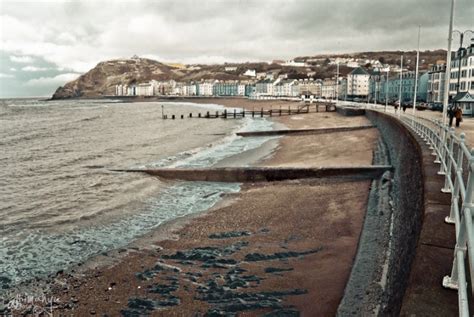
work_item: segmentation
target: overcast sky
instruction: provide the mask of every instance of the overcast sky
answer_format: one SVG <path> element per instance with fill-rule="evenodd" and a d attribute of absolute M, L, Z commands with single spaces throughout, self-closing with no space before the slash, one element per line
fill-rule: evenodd
<path fill-rule="evenodd" d="M 422 24 L 421 49 L 446 48 L 450 0 L 277 0 L 273 1 L 253 0 L 188 0 L 70 1 L 22 1 L 0 0 L 0 97 L 25 96 L 47 96 L 52 94 L 57 87 L 87 71 L 99 62 L 108 59 L 130 57 L 134 54 L 167 62 L 198 63 L 218 63 L 240 61 L 270 61 L 274 59 L 290 59 L 296 56 L 329 53 L 386 50 L 416 50 L 417 25 Z M 461 30 L 474 29 L 474 0 L 456 0 L 455 28 Z"/>

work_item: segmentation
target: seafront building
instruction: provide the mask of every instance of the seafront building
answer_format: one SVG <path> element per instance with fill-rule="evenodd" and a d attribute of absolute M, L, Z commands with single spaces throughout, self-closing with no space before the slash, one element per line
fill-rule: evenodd
<path fill-rule="evenodd" d="M 325 99 L 335 99 L 336 95 L 336 80 L 334 79 L 327 78 L 322 81 L 321 93 L 321 97 Z"/>
<path fill-rule="evenodd" d="M 401 98 L 401 102 L 404 103 L 412 104 L 413 100 L 415 85 L 415 72 L 412 71 L 402 73 L 402 79 L 400 83 L 400 74 L 389 75 L 387 82 L 387 76 L 382 74 L 377 82 L 371 84 L 371 100 L 373 101 L 376 96 L 376 101 L 384 103 L 387 99 L 389 103 L 397 101 Z M 417 102 L 426 102 L 428 94 L 428 81 L 429 75 L 428 71 L 423 73 L 419 74 L 417 90 Z M 400 92 L 400 84 L 401 86 L 401 95 Z"/>
<path fill-rule="evenodd" d="M 464 48 L 460 48 L 457 52 L 453 52 L 452 56 L 451 67 L 451 74 L 449 82 L 449 94 L 452 98 L 458 93 L 464 92 L 468 92 L 470 95 L 474 95 L 474 44 L 472 44 L 468 47 Z"/>
<path fill-rule="evenodd" d="M 209 81 L 199 82 L 197 89 L 197 95 L 202 96 L 212 96 L 213 94 L 213 89 L 214 83 Z"/>
<path fill-rule="evenodd" d="M 311 95 L 316 98 L 321 98 L 322 92 L 322 81 L 320 80 L 315 80 L 312 78 L 308 79 L 302 79 L 298 80 L 299 94 L 300 95 L 304 95 L 309 97 Z"/>
<path fill-rule="evenodd" d="M 274 94 L 274 85 L 275 81 L 268 79 L 264 79 L 266 80 L 260 80 L 255 83 L 255 95 L 258 96 L 273 96 Z"/>
<path fill-rule="evenodd" d="M 281 80 L 277 81 L 274 85 L 274 93 L 273 95 L 277 97 L 295 97 L 299 96 L 299 93 L 298 80 L 294 79 L 284 79 L 286 80 Z"/>
<path fill-rule="evenodd" d="M 449 104 L 457 104 L 462 110 L 465 115 L 474 115 L 474 43 L 469 46 L 464 48 L 460 48 L 455 52 L 452 53 L 452 59 L 450 67 L 451 74 L 449 80 L 449 95 L 448 100 Z M 433 103 L 443 103 L 445 93 L 446 67 L 445 63 L 441 61 L 431 67 L 429 72 L 428 89 L 428 102 Z"/>
<path fill-rule="evenodd" d="M 368 97 L 369 93 L 370 74 L 362 67 L 358 67 L 351 71 L 347 76 L 347 97 L 353 99 L 362 98 L 360 99 L 365 99 Z"/>
<path fill-rule="evenodd" d="M 121 84 L 115 86 L 115 96 L 164 96 L 168 95 L 183 96 L 227 96 L 261 98 L 312 96 L 318 98 L 367 101 L 388 102 L 392 103 L 400 98 L 403 103 L 413 103 L 414 83 L 418 81 L 417 102 L 441 103 L 444 95 L 444 75 L 447 67 L 442 62 L 438 62 L 426 72 L 421 72 L 416 81 L 414 71 L 404 71 L 400 82 L 399 69 L 394 68 L 388 73 L 382 68 L 377 68 L 366 69 L 362 67 L 355 68 L 346 76 L 341 76 L 337 80 L 333 77 L 322 80 L 313 78 L 295 79 L 287 78 L 292 74 L 277 72 L 273 70 L 257 72 L 253 69 L 249 69 L 242 74 L 251 78 L 243 80 L 218 80 L 214 79 L 186 82 L 152 80 L 148 82 Z M 472 106 L 470 101 L 474 95 L 474 44 L 469 47 L 461 49 L 453 54 L 453 61 L 451 65 L 452 74 L 450 80 L 450 99 L 463 104 L 464 113 L 471 113 Z M 234 71 L 235 66 L 225 66 L 226 71 Z M 459 74 L 459 88 L 457 84 Z"/>
<path fill-rule="evenodd" d="M 433 64 L 428 72 L 427 102 L 432 103 L 443 103 L 444 95 L 444 91 L 446 67 L 446 63 L 443 61 L 438 61 L 434 66 Z"/>

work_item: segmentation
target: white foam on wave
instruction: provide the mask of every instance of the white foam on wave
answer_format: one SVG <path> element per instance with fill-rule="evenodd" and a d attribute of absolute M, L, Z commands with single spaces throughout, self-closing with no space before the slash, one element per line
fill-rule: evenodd
<path fill-rule="evenodd" d="M 164 189 L 159 198 L 149 199 L 143 211 L 107 225 L 90 227 L 64 233 L 32 232 L 25 236 L 22 232 L 2 238 L 2 248 L 0 248 L 0 263 L 2 267 L 0 282 L 9 286 L 25 281 L 37 276 L 46 276 L 60 270 L 71 267 L 75 264 L 80 263 L 94 256 L 113 249 L 124 247 L 138 237 L 143 235 L 167 221 L 209 209 L 219 201 L 222 193 L 238 192 L 241 184 L 231 183 L 201 182 L 182 182 Z M 4 288 L 0 284 L 0 291 Z"/>
<path fill-rule="evenodd" d="M 227 158 L 240 153 L 257 148 L 266 142 L 277 137 L 246 138 L 236 135 L 236 132 L 245 132 L 267 130 L 273 129 L 273 123 L 265 118 L 245 118 L 240 121 L 243 123 L 228 135 L 217 142 L 213 144 L 177 154 L 155 162 L 140 166 L 137 168 L 144 168 L 165 167 L 169 168 L 184 167 L 190 168 L 195 167 L 210 167 Z"/>

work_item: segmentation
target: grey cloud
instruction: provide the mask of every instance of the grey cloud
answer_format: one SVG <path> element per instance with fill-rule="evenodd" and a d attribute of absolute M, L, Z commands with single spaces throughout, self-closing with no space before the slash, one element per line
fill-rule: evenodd
<path fill-rule="evenodd" d="M 35 57 L 38 61 L 30 65 L 35 67 L 62 68 L 64 73 L 83 71 L 103 59 L 129 57 L 134 54 L 156 56 L 164 61 L 191 62 L 210 62 L 214 59 L 233 61 L 264 61 L 333 52 L 346 52 L 384 50 L 412 50 L 416 48 L 416 35 L 418 23 L 422 25 L 422 49 L 446 48 L 450 0 L 220 0 L 186 0 L 66 1 L 62 2 L 2 0 L 2 13 L 37 31 L 33 39 L 23 40 L 17 37 L 0 43 L 5 55 L 26 55 Z M 474 0 L 456 0 L 455 29 L 474 29 Z M 2 63 L 1 72 L 7 74 L 14 65 Z M 2 23 L 2 28 L 6 35 L 15 31 Z M 42 76 L 57 77 L 61 72 L 51 72 Z M 34 78 L 17 78 L 18 85 Z M 2 77 L 0 85 L 5 84 Z M 0 42 L 3 37 L 0 31 Z"/>

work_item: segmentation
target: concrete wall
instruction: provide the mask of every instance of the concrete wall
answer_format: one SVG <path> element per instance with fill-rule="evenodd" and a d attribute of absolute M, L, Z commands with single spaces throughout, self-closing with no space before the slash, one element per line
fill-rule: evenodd
<path fill-rule="evenodd" d="M 386 303 L 379 313 L 382 315 L 398 315 L 410 272 L 411 265 L 415 256 L 416 246 L 421 228 L 424 208 L 423 175 L 421 163 L 421 150 L 416 140 L 406 126 L 395 119 L 383 113 L 367 110 L 366 115 L 371 122 L 378 127 L 389 151 L 390 161 L 394 169 L 392 193 L 394 210 L 392 243 L 387 282 L 385 293 Z"/>

